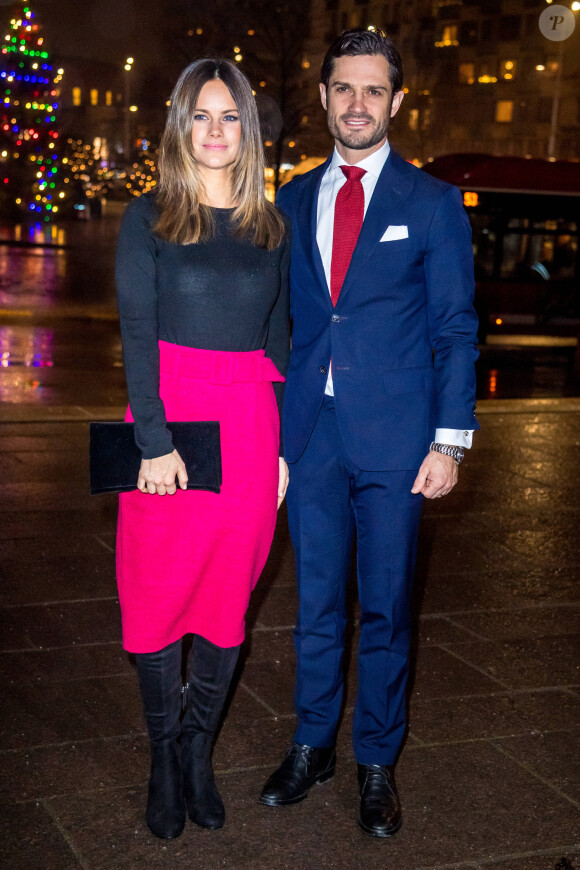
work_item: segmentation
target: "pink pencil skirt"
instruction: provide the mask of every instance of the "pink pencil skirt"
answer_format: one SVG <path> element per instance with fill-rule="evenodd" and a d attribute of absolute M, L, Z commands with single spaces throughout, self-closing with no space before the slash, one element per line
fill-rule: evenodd
<path fill-rule="evenodd" d="M 279 418 L 272 382 L 285 380 L 263 351 L 229 352 L 198 350 L 160 341 L 160 391 L 168 421 L 220 420 L 223 477 L 220 494 L 195 490 L 179 491 L 173 496 L 150 495 L 137 490 L 120 495 L 117 537 L 117 577 L 125 650 L 136 653 L 154 652 L 190 633 L 197 633 L 220 647 L 233 647 L 243 642 L 248 601 L 266 562 L 273 537 L 277 512 Z M 128 409 L 126 420 L 133 420 Z"/>

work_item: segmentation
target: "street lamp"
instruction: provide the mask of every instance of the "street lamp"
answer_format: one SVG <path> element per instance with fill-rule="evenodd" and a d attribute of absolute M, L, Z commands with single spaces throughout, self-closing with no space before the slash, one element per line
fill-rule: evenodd
<path fill-rule="evenodd" d="M 541 13 L 539 20 L 539 27 L 543 36 L 553 42 L 559 42 L 558 50 L 556 76 L 554 86 L 550 127 L 550 134 L 548 142 L 548 157 L 551 161 L 556 159 L 556 144 L 559 110 L 561 95 L 562 72 L 564 57 L 564 42 L 573 32 L 575 28 L 575 21 L 574 12 L 580 10 L 580 3 L 574 2 L 571 9 L 560 5 L 550 5 Z M 547 2 L 551 4 L 551 0 Z"/>
<path fill-rule="evenodd" d="M 130 75 L 134 61 L 134 57 L 128 57 L 125 62 L 124 68 L 125 72 L 125 77 L 124 82 L 125 86 L 124 103 L 124 145 L 123 149 L 126 160 L 130 159 L 130 144 L 131 140 L 130 119 Z"/>

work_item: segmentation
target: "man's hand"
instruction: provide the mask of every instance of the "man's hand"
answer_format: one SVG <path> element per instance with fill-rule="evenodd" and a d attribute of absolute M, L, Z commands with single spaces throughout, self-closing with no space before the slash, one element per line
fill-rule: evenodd
<path fill-rule="evenodd" d="M 425 458 L 420 468 L 411 491 L 415 494 L 422 493 L 425 498 L 434 499 L 448 494 L 458 481 L 458 465 L 452 457 L 431 450 Z"/>
<path fill-rule="evenodd" d="M 279 473 L 278 496 L 278 509 L 279 509 L 285 497 L 289 479 L 289 474 L 288 465 L 282 457 L 279 457 Z"/>
<path fill-rule="evenodd" d="M 187 488 L 188 477 L 185 465 L 178 452 L 174 449 L 173 452 L 153 459 L 142 459 L 137 484 L 137 488 L 144 493 L 163 495 L 167 494 L 172 495 L 176 493 L 176 475 L 182 490 Z"/>

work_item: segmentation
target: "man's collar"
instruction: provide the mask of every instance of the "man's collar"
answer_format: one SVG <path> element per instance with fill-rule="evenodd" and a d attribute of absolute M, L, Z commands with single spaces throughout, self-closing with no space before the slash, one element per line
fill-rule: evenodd
<path fill-rule="evenodd" d="M 364 170 L 377 178 L 378 178 L 390 153 L 390 146 L 387 139 L 381 148 L 376 151 L 356 164 L 356 166 Z M 335 147 L 327 172 L 331 172 L 341 166 L 346 165 L 344 160 Z"/>

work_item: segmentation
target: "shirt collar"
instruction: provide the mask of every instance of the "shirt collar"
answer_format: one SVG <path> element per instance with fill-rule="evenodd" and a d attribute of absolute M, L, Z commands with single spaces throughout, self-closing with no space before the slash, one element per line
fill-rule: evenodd
<path fill-rule="evenodd" d="M 390 146 L 387 139 L 381 148 L 374 152 L 366 158 L 356 164 L 356 166 L 364 170 L 372 175 L 376 178 L 378 178 L 390 153 Z M 327 171 L 329 173 L 337 169 L 341 166 L 346 165 L 344 160 L 340 155 L 335 147 L 331 161 Z"/>

